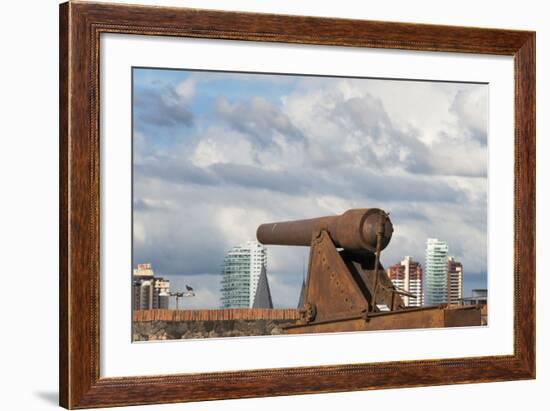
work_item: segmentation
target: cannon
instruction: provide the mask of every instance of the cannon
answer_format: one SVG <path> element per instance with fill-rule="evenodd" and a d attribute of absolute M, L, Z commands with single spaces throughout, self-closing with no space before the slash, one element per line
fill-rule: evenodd
<path fill-rule="evenodd" d="M 395 287 L 380 262 L 381 252 L 389 245 L 393 232 L 393 226 L 388 213 L 379 208 L 349 209 L 340 215 L 263 224 L 258 227 L 256 235 L 258 242 L 267 245 L 298 246 L 310 246 L 310 251 L 307 276 L 303 292 L 304 305 L 300 308 L 300 319 L 298 324 L 285 327 L 286 333 L 300 333 L 386 329 L 480 325 L 481 318 L 479 309 L 475 305 L 459 309 L 440 306 L 413 308 L 406 307 L 401 296 L 417 297 L 413 294 Z"/>
<path fill-rule="evenodd" d="M 378 238 L 380 234 L 380 251 L 384 249 L 390 242 L 393 231 L 393 226 L 388 215 L 382 210 L 373 207 L 372 209 L 355 209 L 349 210 L 339 216 L 331 216 L 302 220 L 272 223 L 260 225 L 257 230 L 257 240 L 263 244 L 305 246 L 310 246 L 313 235 L 319 233 L 322 229 L 326 230 L 335 246 L 352 251 L 364 251 L 375 252 L 378 244 Z"/>

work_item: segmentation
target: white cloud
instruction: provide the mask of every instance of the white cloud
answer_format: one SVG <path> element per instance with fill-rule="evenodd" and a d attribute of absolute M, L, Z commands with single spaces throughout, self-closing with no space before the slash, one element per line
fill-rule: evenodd
<path fill-rule="evenodd" d="M 484 143 L 486 143 L 487 124 L 488 96 L 486 87 L 480 87 L 457 91 L 450 110 L 462 124 L 464 128 L 472 133 L 474 138 L 478 138 Z"/>
<path fill-rule="evenodd" d="M 253 158 L 255 154 L 251 143 L 240 133 L 217 126 L 213 126 L 207 129 L 196 146 L 191 156 L 191 160 L 197 167 L 207 167 L 214 164 L 222 163 L 241 164 L 250 165 L 254 164 Z"/>
<path fill-rule="evenodd" d="M 177 95 L 182 99 L 187 102 L 189 102 L 195 96 L 196 82 L 193 77 L 189 77 L 183 81 L 178 84 L 175 89 Z"/>
<path fill-rule="evenodd" d="M 253 239 L 258 225 L 257 221 L 264 221 L 268 217 L 266 211 L 258 209 L 250 208 L 246 209 L 241 207 L 227 207 L 222 204 L 213 217 L 213 222 L 218 225 L 220 234 L 225 238 L 227 244 L 239 244 L 249 240 Z"/>
<path fill-rule="evenodd" d="M 133 238 L 135 242 L 142 244 L 144 244 L 146 240 L 146 233 L 145 226 L 140 222 L 135 222 L 133 226 Z"/>

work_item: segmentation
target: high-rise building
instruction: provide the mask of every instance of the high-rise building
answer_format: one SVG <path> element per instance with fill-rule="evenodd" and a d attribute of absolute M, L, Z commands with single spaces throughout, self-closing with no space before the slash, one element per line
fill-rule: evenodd
<path fill-rule="evenodd" d="M 146 310 L 152 308 L 152 280 L 134 280 L 133 283 L 133 310 Z"/>
<path fill-rule="evenodd" d="M 164 292 L 160 292 L 158 296 L 158 308 L 161 309 L 169 309 L 169 297 L 170 297 L 169 293 Z"/>
<path fill-rule="evenodd" d="M 132 285 L 132 306 L 133 310 L 164 309 L 169 309 L 169 301 L 170 281 L 162 278 L 154 276 L 154 272 L 150 264 L 139 264 L 137 268 L 133 270 Z"/>
<path fill-rule="evenodd" d="M 423 305 L 423 280 L 421 264 L 413 260 L 410 256 L 406 256 L 404 260 L 399 263 L 393 265 L 388 268 L 388 275 L 395 287 L 415 295 L 417 297 L 401 296 L 406 307 L 418 307 Z"/>
<path fill-rule="evenodd" d="M 133 276 L 137 278 L 144 279 L 146 278 L 149 279 L 154 277 L 154 272 L 150 263 L 145 263 L 141 264 L 138 264 L 136 269 L 133 270 Z"/>
<path fill-rule="evenodd" d="M 162 278 L 156 278 L 154 284 L 154 305 L 157 306 L 152 308 L 167 309 L 169 308 L 169 302 L 170 284 L 169 280 L 166 280 Z"/>
<path fill-rule="evenodd" d="M 424 300 L 425 304 L 430 305 L 443 304 L 447 303 L 447 278 L 448 246 L 446 242 L 433 238 L 428 238 L 426 244 L 426 257 L 425 266 L 424 289 Z"/>
<path fill-rule="evenodd" d="M 258 281 L 263 268 L 267 269 L 267 251 L 265 247 L 256 241 L 248 241 L 240 245 L 234 247 L 225 254 L 221 284 L 221 304 L 222 308 L 252 308 L 258 284 Z"/>
<path fill-rule="evenodd" d="M 448 257 L 447 266 L 447 300 L 448 304 L 460 304 L 463 297 L 463 267 L 461 262 L 455 260 L 454 257 Z"/>

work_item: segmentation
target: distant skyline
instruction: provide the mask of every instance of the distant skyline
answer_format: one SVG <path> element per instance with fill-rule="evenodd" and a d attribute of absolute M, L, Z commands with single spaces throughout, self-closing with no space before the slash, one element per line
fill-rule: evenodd
<path fill-rule="evenodd" d="M 171 278 L 180 275 L 197 290 L 197 297 L 185 302 L 197 307 L 210 308 L 219 306 L 219 284 L 224 254 L 233 246 L 255 238 L 256 226 L 265 222 L 339 214 L 350 208 L 378 207 L 390 212 L 395 231 L 389 246 L 381 255 L 385 268 L 409 255 L 424 264 L 425 240 L 430 237 L 445 239 L 449 245 L 449 253 L 464 263 L 465 291 L 486 283 L 487 261 L 487 85 L 476 84 L 229 73 L 139 68 L 133 72 L 133 109 L 134 213 L 133 264 L 151 262 L 157 275 Z M 299 294 L 308 247 L 268 247 L 268 274 L 274 305 L 295 307 Z"/>

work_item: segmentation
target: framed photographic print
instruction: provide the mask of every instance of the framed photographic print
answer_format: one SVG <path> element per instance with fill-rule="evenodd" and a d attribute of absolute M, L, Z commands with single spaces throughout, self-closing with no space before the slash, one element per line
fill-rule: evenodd
<path fill-rule="evenodd" d="M 60 404 L 68 409 L 524 379 L 535 378 L 535 37 L 534 32 L 139 6 L 70 2 L 60 5 Z"/>

